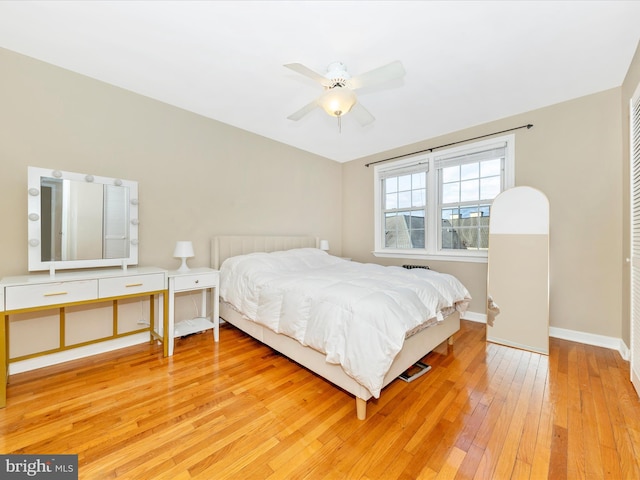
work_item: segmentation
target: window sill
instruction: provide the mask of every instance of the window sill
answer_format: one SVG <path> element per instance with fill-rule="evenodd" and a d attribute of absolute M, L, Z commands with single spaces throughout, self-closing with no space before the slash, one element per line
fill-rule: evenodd
<path fill-rule="evenodd" d="M 488 259 L 487 255 L 463 255 L 441 254 L 429 254 L 425 252 L 416 253 L 410 252 L 373 251 L 372 254 L 377 257 L 382 258 L 397 258 L 414 259 L 438 261 L 447 261 L 473 263 L 488 263 Z"/>

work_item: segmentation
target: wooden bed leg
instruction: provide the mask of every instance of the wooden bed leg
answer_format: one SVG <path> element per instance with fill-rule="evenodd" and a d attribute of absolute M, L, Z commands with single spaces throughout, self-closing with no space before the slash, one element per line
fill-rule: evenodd
<path fill-rule="evenodd" d="M 366 418 L 366 413 L 367 401 L 359 397 L 356 397 L 356 408 L 357 418 L 360 420 L 365 420 Z"/>
<path fill-rule="evenodd" d="M 448 338 L 448 345 L 453 345 L 454 343 L 454 339 L 453 335 Z"/>

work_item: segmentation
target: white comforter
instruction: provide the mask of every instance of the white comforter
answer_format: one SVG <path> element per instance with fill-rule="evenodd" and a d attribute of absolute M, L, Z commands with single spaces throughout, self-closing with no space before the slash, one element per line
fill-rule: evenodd
<path fill-rule="evenodd" d="M 408 269 L 353 262 L 338 258 L 318 249 L 304 248 L 270 253 L 255 253 L 228 258 L 222 265 L 220 271 L 220 296 L 246 317 L 275 331 L 295 338 L 301 343 L 325 354 L 327 362 L 340 364 L 345 372 L 369 390 L 374 397 L 379 397 L 384 377 L 395 357 L 402 347 L 406 334 L 425 324 L 440 321 L 455 308 L 463 314 L 470 300 L 469 292 L 455 277 L 425 269 Z"/>

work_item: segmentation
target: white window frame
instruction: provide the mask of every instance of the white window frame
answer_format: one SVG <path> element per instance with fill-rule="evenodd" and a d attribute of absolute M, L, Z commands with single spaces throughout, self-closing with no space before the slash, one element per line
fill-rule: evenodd
<path fill-rule="evenodd" d="M 505 147 L 504 169 L 502 173 L 502 191 L 515 186 L 515 135 L 511 134 L 444 150 L 437 151 L 396 161 L 379 164 L 374 167 L 374 205 L 375 249 L 373 253 L 376 257 L 391 258 L 399 258 L 456 261 L 486 263 L 488 254 L 487 250 L 442 250 L 439 244 L 440 233 L 439 196 L 439 183 L 436 159 L 438 158 L 469 154 L 480 151 L 503 146 Z M 425 249 L 400 249 L 384 248 L 384 231 L 382 185 L 382 178 L 391 171 L 408 169 L 421 163 L 427 171 L 427 206 L 425 210 Z"/>

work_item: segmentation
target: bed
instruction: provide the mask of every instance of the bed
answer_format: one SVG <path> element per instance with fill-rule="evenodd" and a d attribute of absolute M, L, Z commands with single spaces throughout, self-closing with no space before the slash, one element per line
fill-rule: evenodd
<path fill-rule="evenodd" d="M 220 316 L 227 322 L 353 395 L 356 400 L 356 414 L 358 419 L 365 420 L 367 400 L 379 396 L 381 390 L 416 362 L 445 342 L 452 343 L 454 333 L 460 329 L 460 316 L 465 310 L 470 300 L 467 290 L 453 277 L 443 274 L 410 271 L 397 267 L 383 267 L 371 264 L 360 264 L 331 256 L 317 248 L 319 243 L 317 237 L 297 236 L 217 236 L 212 239 L 211 250 L 212 268 L 221 269 L 220 302 Z M 454 286 L 454 292 L 445 292 L 439 295 L 438 306 L 411 305 L 411 309 L 424 309 L 422 323 L 416 325 L 405 319 L 406 313 L 393 313 L 384 306 L 386 317 L 399 315 L 407 330 L 400 340 L 392 340 L 390 348 L 385 344 L 377 348 L 359 349 L 353 339 L 362 337 L 366 344 L 387 341 L 377 334 L 377 328 L 349 336 L 350 342 L 338 342 L 341 346 L 333 348 L 326 338 L 336 338 L 334 333 L 315 336 L 305 333 L 297 334 L 298 322 L 288 328 L 278 316 L 295 317 L 291 314 L 276 313 L 284 305 L 303 303 L 288 295 L 302 288 L 308 288 L 301 294 L 309 296 L 312 289 L 325 295 L 322 300 L 309 300 L 322 305 L 321 311 L 330 316 L 355 315 L 360 308 L 373 310 L 380 307 L 370 307 L 363 298 L 354 303 L 342 292 L 339 307 L 325 307 L 329 293 L 322 289 L 344 292 L 353 289 L 356 294 L 363 290 L 357 282 L 364 281 L 375 286 L 385 284 L 385 288 L 379 287 L 372 297 L 384 297 L 387 303 L 398 303 L 397 298 L 389 299 L 389 278 L 398 276 L 400 280 L 421 275 L 444 276 L 447 283 Z M 292 281 L 299 259 L 318 267 L 312 275 L 310 289 L 301 281 Z M 246 288 L 246 278 L 251 278 L 251 282 L 261 279 L 265 282 L 252 288 L 262 289 L 258 292 L 233 293 L 231 286 L 240 283 Z M 275 259 L 297 265 L 282 278 L 274 276 Z M 256 262 L 262 265 L 262 272 L 256 273 L 247 269 Z M 360 268 L 370 269 L 365 280 L 358 280 Z M 369 358 L 365 356 L 383 350 L 385 358 Z M 328 275 L 339 275 L 341 284 L 334 284 Z M 407 288 L 402 288 L 392 295 L 405 295 Z M 375 365 L 360 372 L 359 365 Z M 352 325 L 351 317 L 341 325 Z M 309 308 L 299 316 L 306 318 Z M 444 305 L 443 295 L 451 305 Z M 411 300 L 399 302 L 403 304 L 415 302 Z M 437 289 L 444 289 L 440 283 Z"/>

